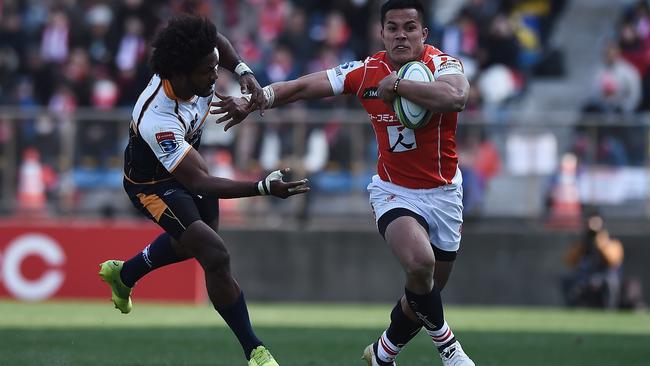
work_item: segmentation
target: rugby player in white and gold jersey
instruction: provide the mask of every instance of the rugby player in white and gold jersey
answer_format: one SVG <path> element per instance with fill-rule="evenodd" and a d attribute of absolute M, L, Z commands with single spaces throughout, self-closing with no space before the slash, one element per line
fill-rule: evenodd
<path fill-rule="evenodd" d="M 216 94 L 214 90 L 219 64 L 237 74 L 243 91 L 251 92 L 251 100 L 238 106 L 243 110 L 264 107 L 265 100 L 261 88 L 250 70 L 240 59 L 229 41 L 218 33 L 214 24 L 205 18 L 194 16 L 183 16 L 174 19 L 157 35 L 152 45 L 151 68 L 155 74 L 139 98 L 133 110 L 128 145 L 125 150 L 124 187 L 134 206 L 164 229 L 163 233 L 128 261 L 108 260 L 100 265 L 100 277 L 110 285 L 114 304 L 123 314 L 132 311 L 131 290 L 137 281 L 152 270 L 194 257 L 204 270 L 207 292 L 214 307 L 227 323 L 241 344 L 249 366 L 278 366 L 276 362 L 252 329 L 243 293 L 231 274 L 228 250 L 218 233 L 218 199 L 268 195 L 284 198 L 309 191 L 306 180 L 286 182 L 281 179 L 288 169 L 273 172 L 263 180 L 256 182 L 237 181 L 211 176 L 206 163 L 198 151 L 202 132 L 213 95 L 232 103 L 232 99 Z"/>

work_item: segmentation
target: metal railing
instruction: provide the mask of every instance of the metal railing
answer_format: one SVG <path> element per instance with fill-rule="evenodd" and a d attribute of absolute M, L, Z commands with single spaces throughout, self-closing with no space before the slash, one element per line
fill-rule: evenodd
<path fill-rule="evenodd" d="M 577 155 L 578 167 L 575 184 L 581 203 L 603 205 L 616 215 L 647 219 L 650 215 L 650 127 L 650 116 L 584 115 L 571 111 L 534 113 L 512 110 L 496 111 L 467 111 L 462 114 L 458 129 L 458 151 L 465 178 L 466 214 L 481 217 L 517 217 L 534 218 L 546 215 L 552 206 L 554 188 L 563 177 L 561 166 L 565 152 Z M 225 133 L 211 121 L 203 135 L 202 152 L 215 174 L 241 179 L 257 179 L 270 169 L 287 166 L 292 167 L 295 176 L 310 176 L 314 190 L 308 197 L 279 202 L 257 198 L 222 203 L 222 210 L 238 220 L 245 220 L 273 208 L 286 215 L 320 217 L 367 215 L 368 205 L 364 188 L 375 169 L 376 145 L 367 114 L 361 110 L 336 107 L 309 109 L 302 103 L 267 112 L 264 117 L 252 115 L 241 125 Z M 80 109 L 71 115 L 56 115 L 44 109 L 28 109 L 1 107 L 0 112 L 0 208 L 5 216 L 21 211 L 20 185 L 26 150 L 31 147 L 40 153 L 39 162 L 45 168 L 45 212 L 50 215 L 129 215 L 132 209 L 120 187 L 122 156 L 127 137 L 130 109 L 104 110 Z"/>

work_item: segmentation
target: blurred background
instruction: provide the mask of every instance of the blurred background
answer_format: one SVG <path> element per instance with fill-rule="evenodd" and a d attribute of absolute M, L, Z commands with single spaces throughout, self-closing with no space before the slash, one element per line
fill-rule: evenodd
<path fill-rule="evenodd" d="M 641 307 L 650 290 L 648 227 L 650 216 L 650 8 L 647 1 L 571 0 L 426 0 L 429 43 L 462 60 L 472 85 L 469 103 L 460 118 L 457 140 L 464 191 L 464 239 L 456 270 L 445 296 L 450 303 L 560 305 L 571 304 L 567 279 L 586 273 L 616 273 L 619 298 L 609 307 Z M 0 220 L 3 233 L 4 269 L 9 258 L 17 258 L 26 295 L 3 282 L 5 296 L 39 300 L 57 296 L 86 297 L 94 288 L 64 292 L 77 246 L 95 256 L 130 256 L 152 239 L 157 229 L 133 209 L 122 189 L 122 157 L 132 107 L 151 76 L 147 63 L 152 37 L 171 16 L 184 12 L 200 13 L 215 21 L 219 31 L 228 37 L 263 85 L 357 60 L 381 50 L 378 0 L 301 1 L 280 0 L 195 0 L 35 1 L 2 0 L 0 15 Z M 233 252 L 234 267 L 254 300 L 391 301 L 401 287 L 400 271 L 374 227 L 365 188 L 375 171 L 376 145 L 366 114 L 354 99 L 341 97 L 302 103 L 268 111 L 263 119 L 256 115 L 228 133 L 212 122 L 203 134 L 202 151 L 214 175 L 236 179 L 256 180 L 281 167 L 291 167 L 296 177 L 308 176 L 312 186 L 311 194 L 282 201 L 263 197 L 220 201 L 222 232 Z M 571 253 L 573 243 L 594 240 L 586 219 L 597 214 L 621 249 L 611 260 L 603 253 L 586 265 L 579 258 L 591 249 Z M 240 88 L 229 72 L 221 68 L 218 90 L 236 96 Z M 61 274 L 60 287 L 30 295 L 52 273 Z M 25 238 L 23 249 L 11 250 Z M 611 296 L 611 283 L 602 296 Z"/>

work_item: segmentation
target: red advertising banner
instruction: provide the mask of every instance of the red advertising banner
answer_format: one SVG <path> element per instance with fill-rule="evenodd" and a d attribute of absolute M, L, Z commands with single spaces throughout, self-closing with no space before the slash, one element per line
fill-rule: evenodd
<path fill-rule="evenodd" d="M 54 298 L 88 299 L 110 299 L 110 288 L 98 277 L 99 263 L 109 259 L 128 259 L 138 253 L 160 233 L 161 229 L 152 223 L 144 222 L 41 222 L 34 223 L 5 221 L 0 223 L 0 298 L 9 298 L 28 301 L 38 301 Z M 141 300 L 201 302 L 206 300 L 203 273 L 195 259 L 154 270 L 138 282 L 133 291 L 134 299 Z"/>

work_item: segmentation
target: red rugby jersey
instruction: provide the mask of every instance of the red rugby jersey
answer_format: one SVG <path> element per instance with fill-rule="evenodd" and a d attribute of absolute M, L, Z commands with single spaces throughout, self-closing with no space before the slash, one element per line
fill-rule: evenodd
<path fill-rule="evenodd" d="M 418 189 L 432 188 L 451 183 L 457 171 L 458 162 L 455 137 L 458 117 L 458 112 L 441 113 L 433 114 L 429 123 L 424 127 L 414 130 L 403 127 L 390 107 L 377 96 L 377 88 L 380 81 L 393 71 L 388 61 L 386 51 L 381 51 L 363 61 L 350 62 L 326 71 L 335 94 L 355 94 L 369 115 L 376 137 L 378 148 L 377 172 L 381 179 L 404 187 Z M 462 74 L 462 66 L 458 60 L 429 45 L 425 45 L 420 61 L 427 65 L 436 78 L 446 74 Z"/>

